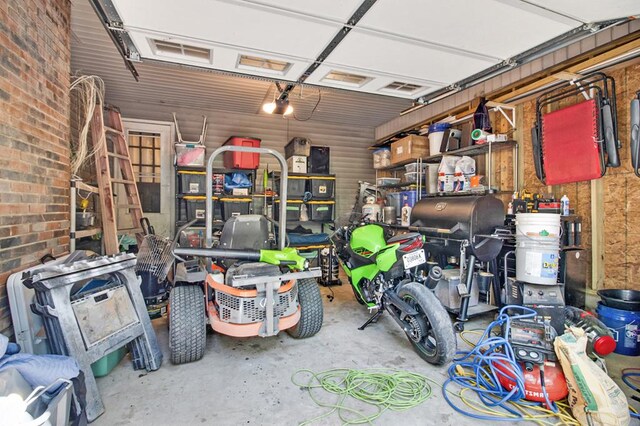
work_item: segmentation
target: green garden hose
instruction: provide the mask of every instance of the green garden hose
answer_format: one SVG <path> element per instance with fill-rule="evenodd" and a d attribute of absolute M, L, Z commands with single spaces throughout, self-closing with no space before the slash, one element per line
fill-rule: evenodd
<path fill-rule="evenodd" d="M 422 403 L 432 395 L 431 387 L 428 382 L 428 378 L 419 374 L 403 371 L 387 369 L 368 369 L 364 370 L 342 369 L 332 369 L 317 373 L 307 369 L 302 369 L 294 373 L 291 378 L 293 384 L 308 392 L 310 397 L 317 405 L 331 410 L 317 417 L 305 421 L 300 425 L 307 425 L 337 412 L 343 425 L 370 424 L 387 410 L 400 411 L 412 408 Z M 321 389 L 327 392 L 338 396 L 337 401 L 331 402 L 323 402 L 312 390 Z M 362 408 L 354 408 L 347 406 L 348 398 L 354 399 L 369 405 Z M 309 376 L 306 383 L 301 383 L 297 377 L 303 375 Z"/>

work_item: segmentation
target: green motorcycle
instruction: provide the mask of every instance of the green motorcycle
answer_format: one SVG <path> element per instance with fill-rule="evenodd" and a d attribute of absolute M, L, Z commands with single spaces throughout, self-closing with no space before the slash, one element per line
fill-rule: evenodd
<path fill-rule="evenodd" d="M 349 279 L 357 301 L 376 313 L 358 329 L 363 330 L 372 323 L 376 322 L 383 312 L 387 311 L 403 330 L 416 351 L 424 360 L 432 364 L 441 365 L 451 361 L 456 351 L 456 338 L 452 322 L 448 314 L 430 289 L 434 288 L 442 275 L 441 269 L 436 266 L 427 271 L 423 237 L 420 233 L 406 233 L 386 239 L 384 227 L 375 224 L 353 225 L 338 228 L 331 238 L 341 265 Z"/>

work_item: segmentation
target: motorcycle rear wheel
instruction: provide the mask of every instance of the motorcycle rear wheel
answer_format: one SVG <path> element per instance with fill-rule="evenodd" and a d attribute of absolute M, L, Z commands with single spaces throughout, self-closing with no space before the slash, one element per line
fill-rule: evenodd
<path fill-rule="evenodd" d="M 431 364 L 440 365 L 451 362 L 455 354 L 457 344 L 453 325 L 447 312 L 433 293 L 418 283 L 408 283 L 401 287 L 398 294 L 408 304 L 418 311 L 418 315 L 409 319 L 414 327 L 420 327 L 412 334 L 407 333 L 407 337 L 420 357 Z"/>

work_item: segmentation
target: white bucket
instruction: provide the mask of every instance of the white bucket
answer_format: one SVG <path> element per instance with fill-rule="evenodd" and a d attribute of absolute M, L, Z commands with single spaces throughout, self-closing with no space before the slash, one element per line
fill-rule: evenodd
<path fill-rule="evenodd" d="M 557 239 L 546 242 L 535 241 L 524 237 L 517 237 L 516 246 L 516 281 L 538 284 L 548 284 L 552 285 L 557 283 L 559 256 L 559 240 Z"/>
<path fill-rule="evenodd" d="M 516 216 L 516 237 L 523 237 L 531 239 L 535 241 L 548 241 L 553 239 L 557 239 L 561 236 L 560 214 L 536 213 L 518 213 Z"/>
<path fill-rule="evenodd" d="M 428 135 L 430 150 L 430 155 L 436 155 L 440 153 L 442 141 L 444 135 L 444 131 L 439 131 L 435 132 L 430 132 Z"/>
<path fill-rule="evenodd" d="M 556 284 L 558 271 L 560 234 L 561 230 L 559 214 L 533 213 L 518 213 L 516 217 L 516 279 L 519 281 L 538 284 Z"/>

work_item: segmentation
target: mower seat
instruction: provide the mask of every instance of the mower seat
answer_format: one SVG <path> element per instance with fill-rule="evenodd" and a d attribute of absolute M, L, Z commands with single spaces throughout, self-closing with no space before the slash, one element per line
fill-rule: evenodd
<path fill-rule="evenodd" d="M 240 250 L 259 250 L 271 248 L 269 240 L 269 228 L 267 219 L 261 215 L 240 215 L 232 217 L 225 222 L 220 239 L 220 248 Z"/>

